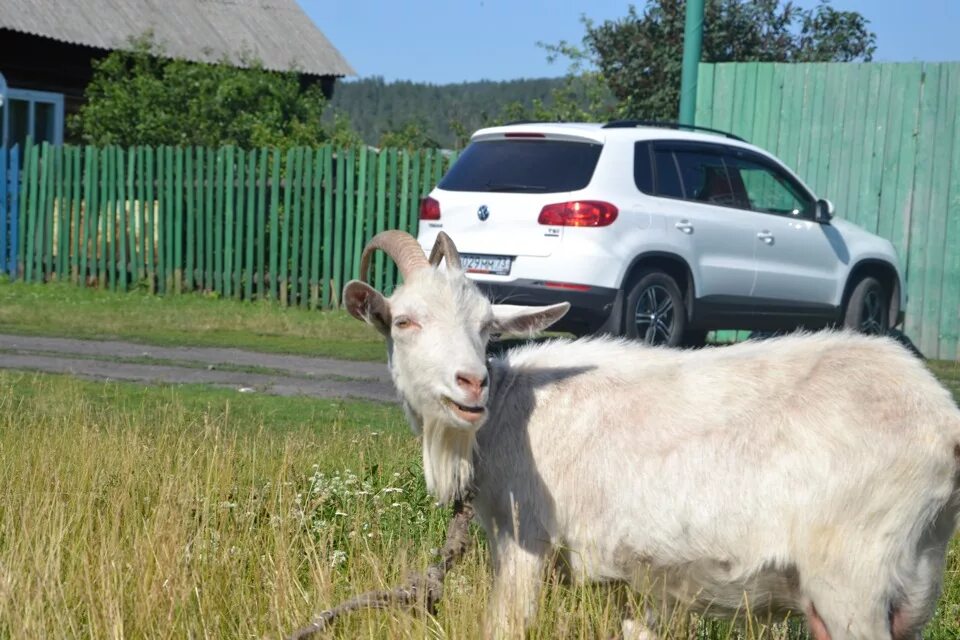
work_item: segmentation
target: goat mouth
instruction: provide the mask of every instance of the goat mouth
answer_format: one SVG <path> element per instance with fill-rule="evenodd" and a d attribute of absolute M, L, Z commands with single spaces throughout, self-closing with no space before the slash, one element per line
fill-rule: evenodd
<path fill-rule="evenodd" d="M 442 397 L 443 402 L 452 412 L 457 417 L 469 423 L 475 423 L 485 416 L 486 412 L 486 408 L 479 406 L 473 407 L 460 404 L 448 397 Z"/>

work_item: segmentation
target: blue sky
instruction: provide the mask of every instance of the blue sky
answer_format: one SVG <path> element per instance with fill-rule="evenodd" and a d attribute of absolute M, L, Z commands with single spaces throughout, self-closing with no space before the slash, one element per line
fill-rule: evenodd
<path fill-rule="evenodd" d="M 579 43 L 584 31 L 579 19 L 582 13 L 596 21 L 625 16 L 629 2 L 608 0 L 582 2 L 518 0 L 354 0 L 350 2 L 297 0 L 361 76 L 379 75 L 388 80 L 411 80 L 439 84 L 486 79 L 497 80 L 564 75 L 566 67 L 563 63 L 547 64 L 543 50 L 535 45 L 539 41 L 554 43 L 562 39 Z M 834 8 L 859 11 L 867 17 L 878 37 L 877 61 L 960 61 L 960 0 L 832 0 Z M 816 6 L 816 0 L 795 0 L 802 7 Z"/>

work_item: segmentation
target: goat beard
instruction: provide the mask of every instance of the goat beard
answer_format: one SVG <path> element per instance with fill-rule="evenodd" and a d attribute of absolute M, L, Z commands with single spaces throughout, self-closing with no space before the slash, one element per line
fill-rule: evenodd
<path fill-rule="evenodd" d="M 465 495 L 473 479 L 473 458 L 476 441 L 475 431 L 446 426 L 442 420 L 428 421 L 423 424 L 423 460 L 427 489 L 442 504 L 448 504 Z"/>

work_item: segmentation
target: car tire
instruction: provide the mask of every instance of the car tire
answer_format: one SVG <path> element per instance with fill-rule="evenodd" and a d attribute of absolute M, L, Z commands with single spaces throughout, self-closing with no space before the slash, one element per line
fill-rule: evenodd
<path fill-rule="evenodd" d="M 888 304 L 886 295 L 882 284 L 875 278 L 868 276 L 858 282 L 851 293 L 844 313 L 843 326 L 848 329 L 871 335 L 885 335 L 888 330 Z"/>
<path fill-rule="evenodd" d="M 642 273 L 629 290 L 624 321 L 624 334 L 631 339 L 635 339 L 650 345 L 662 345 L 672 347 L 681 345 L 685 333 L 686 311 L 683 296 L 675 280 L 665 272 L 654 270 Z"/>

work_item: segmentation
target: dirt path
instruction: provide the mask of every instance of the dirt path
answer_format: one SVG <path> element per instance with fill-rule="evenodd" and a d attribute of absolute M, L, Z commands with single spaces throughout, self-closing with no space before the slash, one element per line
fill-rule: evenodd
<path fill-rule="evenodd" d="M 116 341 L 101 341 L 7 335 L 0 334 L 0 368 L 70 374 L 92 379 L 158 383 L 201 383 L 236 389 L 243 392 L 259 392 L 280 395 L 304 395 L 318 397 L 349 397 L 394 402 L 396 397 L 386 366 L 381 363 L 352 362 L 325 358 L 259 353 L 230 348 L 163 347 Z"/>

